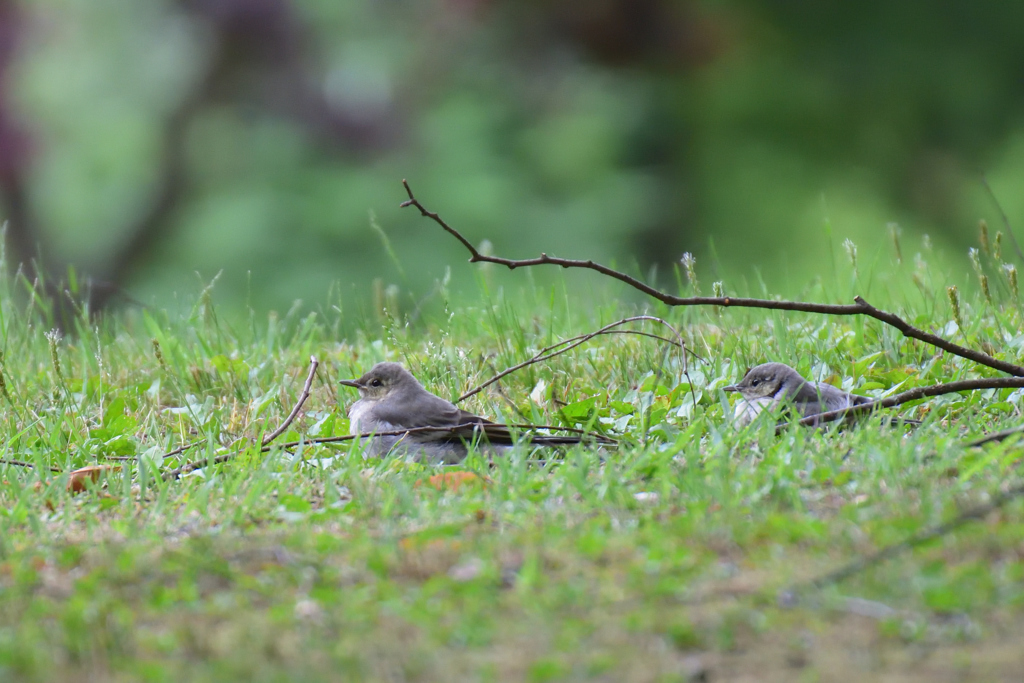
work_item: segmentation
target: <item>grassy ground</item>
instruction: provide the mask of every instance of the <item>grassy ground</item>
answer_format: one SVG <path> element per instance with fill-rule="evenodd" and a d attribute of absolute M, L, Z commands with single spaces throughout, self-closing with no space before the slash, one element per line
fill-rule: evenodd
<path fill-rule="evenodd" d="M 231 444 L 253 444 L 284 420 L 302 387 L 311 353 L 323 361 L 306 408 L 280 441 L 347 433 L 346 407 L 355 398 L 335 383 L 383 359 L 400 360 L 437 394 L 452 397 L 550 343 L 636 312 L 636 307 L 612 302 L 584 310 L 579 301 L 614 300 L 622 291 L 584 274 L 569 273 L 560 287 L 529 286 L 513 296 L 482 284 L 475 306 L 448 306 L 443 287 L 435 298 L 437 312 L 405 325 L 387 315 L 358 322 L 336 310 L 231 323 L 220 320 L 205 291 L 189 316 L 133 309 L 55 337 L 38 306 L 6 289 L 1 294 L 3 367 L 2 458 L 31 462 L 37 467 L 0 466 L 0 681 L 223 680 L 985 681 L 1018 680 L 1024 668 L 1024 504 L 1017 500 L 974 524 L 834 585 L 780 602 L 780 591 L 943 520 L 1017 482 L 1021 451 L 1014 441 L 971 452 L 958 445 L 965 437 L 1021 423 L 1022 390 L 944 396 L 900 411 L 924 421 L 921 427 L 881 428 L 874 419 L 847 431 L 791 429 L 778 436 L 765 420 L 742 432 L 730 425 L 730 397 L 719 390 L 756 362 L 779 360 L 860 393 L 878 395 L 942 381 L 995 374 L 911 341 L 873 321 L 751 311 L 648 309 L 674 323 L 701 357 L 683 376 L 679 356 L 651 338 L 608 335 L 542 365 L 523 370 L 465 403 L 467 409 L 515 422 L 569 423 L 605 429 L 623 438 L 618 450 L 575 448 L 556 456 L 522 449 L 491 464 L 476 454 L 458 468 L 487 476 L 450 491 L 428 484 L 439 469 L 392 459 L 366 460 L 343 444 L 261 452 L 250 446 L 230 462 L 164 483 L 158 473 Z M 985 262 L 992 298 L 961 301 L 958 326 L 942 280 L 921 260 L 862 275 L 846 263 L 841 281 L 807 287 L 803 299 L 847 302 L 856 292 L 925 328 L 1018 362 L 1022 342 L 1019 300 L 999 262 Z M 93 463 L 117 465 L 85 493 L 69 495 L 65 471 Z M 195 440 L 199 447 L 163 462 L 159 454 Z"/>

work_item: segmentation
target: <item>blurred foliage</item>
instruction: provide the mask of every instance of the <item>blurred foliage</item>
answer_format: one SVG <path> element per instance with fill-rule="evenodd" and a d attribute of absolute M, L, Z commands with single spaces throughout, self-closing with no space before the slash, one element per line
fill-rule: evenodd
<path fill-rule="evenodd" d="M 374 279 L 399 284 L 401 305 L 409 310 L 451 266 L 456 284 L 474 277 L 459 246 L 412 212 L 398 210 L 407 177 L 420 198 L 474 241 L 491 240 L 497 253 L 520 257 L 548 253 L 607 261 L 645 273 L 660 263 L 662 286 L 675 285 L 665 269 L 687 251 L 735 291 L 762 278 L 771 290 L 789 294 L 815 274 L 828 278 L 846 237 L 860 244 L 866 264 L 890 247 L 888 224 L 901 224 L 909 258 L 927 232 L 942 251 L 957 254 L 950 282 L 965 282 L 971 266 L 959 256 L 975 239 L 978 218 L 1001 230 L 999 214 L 980 181 L 984 172 L 1013 223 L 1024 224 L 1024 6 L 1000 2 L 840 2 L 724 0 L 382 1 L 288 0 L 34 0 L 21 5 L 25 25 L 1 98 L 33 138 L 28 181 L 31 211 L 51 242 L 43 259 L 73 262 L 81 272 L 98 272 L 156 193 L 168 119 L 197 90 L 204 95 L 185 127 L 185 191 L 164 217 L 159 235 L 133 263 L 120 285 L 141 301 L 171 305 L 175 292 L 192 292 L 223 270 L 215 294 L 226 306 L 287 309 L 293 300 L 369 302 Z M 302 92 L 319 92 L 330 114 L 312 112 Z M 207 87 L 198 87 L 219 49 L 220 61 Z M 381 231 L 391 240 L 394 259 L 381 242 Z"/>

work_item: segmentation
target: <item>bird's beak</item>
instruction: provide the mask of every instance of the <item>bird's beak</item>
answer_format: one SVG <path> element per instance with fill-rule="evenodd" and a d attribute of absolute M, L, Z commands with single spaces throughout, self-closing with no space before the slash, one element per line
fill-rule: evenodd
<path fill-rule="evenodd" d="M 357 389 L 361 387 L 357 379 L 344 379 L 339 381 L 339 384 L 342 385 L 357 388 Z"/>
<path fill-rule="evenodd" d="M 737 392 L 741 391 L 740 387 L 737 383 L 736 385 L 729 385 L 721 388 L 724 392 Z"/>

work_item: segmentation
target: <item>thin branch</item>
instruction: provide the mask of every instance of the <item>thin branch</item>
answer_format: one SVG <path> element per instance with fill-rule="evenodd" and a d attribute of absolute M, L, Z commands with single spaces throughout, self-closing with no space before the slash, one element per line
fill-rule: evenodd
<path fill-rule="evenodd" d="M 521 424 L 498 424 L 495 426 L 524 430 L 540 430 L 538 429 L 565 431 L 589 437 L 607 444 L 613 444 L 618 441 L 599 433 L 575 428 L 547 425 Z"/>
<path fill-rule="evenodd" d="M 638 330 L 608 330 L 599 334 L 608 335 L 631 335 L 642 336 L 654 339 L 686 349 L 686 352 L 699 361 L 706 363 L 708 361 L 690 349 L 683 343 L 659 335 Z M 583 337 L 589 335 L 579 335 L 578 337 L 567 339 L 562 342 L 567 343 L 577 338 Z"/>
<path fill-rule="evenodd" d="M 454 433 L 469 427 L 479 427 L 481 423 L 467 423 L 450 427 L 428 426 L 389 431 L 373 432 L 327 437 L 319 437 L 281 444 L 279 448 L 293 448 L 302 445 L 339 443 L 358 439 L 388 436 L 402 436 L 418 433 Z M 597 433 L 575 428 L 546 425 L 487 423 L 487 426 L 494 428 L 507 428 L 527 430 L 536 430 L 541 429 L 562 431 L 574 433 L 594 440 L 605 445 L 613 445 L 619 443 L 614 439 Z M 271 446 L 261 448 L 262 452 L 270 451 Z"/>
<path fill-rule="evenodd" d="M 310 368 L 302 391 L 293 409 L 284 422 L 272 433 L 264 437 L 261 443 L 261 447 L 267 446 L 287 430 L 287 429 L 297 416 L 303 405 L 310 395 L 312 385 L 319 363 L 315 356 L 310 356 Z"/>
<path fill-rule="evenodd" d="M 839 316 L 868 316 L 895 328 L 907 337 L 916 339 L 955 355 L 1017 377 L 1024 377 L 1024 367 L 996 359 L 984 353 L 964 347 L 915 327 L 895 315 L 876 308 L 857 296 L 852 304 L 828 304 L 780 300 L 725 297 L 680 297 L 657 289 L 631 276 L 590 260 L 579 260 L 551 257 L 542 252 L 539 258 L 516 260 L 482 254 L 460 233 L 449 225 L 436 213 L 428 211 L 415 197 L 407 181 L 402 181 L 410 199 L 401 203 L 401 207 L 413 206 L 419 210 L 422 216 L 429 218 L 458 240 L 470 252 L 470 263 L 484 262 L 502 265 L 512 270 L 521 267 L 547 265 L 592 270 L 622 282 L 670 306 L 715 306 L 794 311 Z"/>
<path fill-rule="evenodd" d="M 178 455 L 188 450 L 207 443 L 207 439 L 190 442 L 175 449 L 165 453 L 160 456 L 161 460 Z M 123 461 L 138 461 L 141 456 L 104 456 L 104 460 Z"/>
<path fill-rule="evenodd" d="M 972 448 L 979 447 L 986 444 L 994 442 L 1000 442 L 1007 439 L 1012 436 L 1020 434 L 1024 431 L 1024 426 L 1018 426 L 990 434 L 964 444 L 964 448 Z"/>
<path fill-rule="evenodd" d="M 206 443 L 206 440 L 198 440 L 186 444 L 166 453 L 161 456 L 162 460 L 182 453 L 195 447 Z"/>
<path fill-rule="evenodd" d="M 283 423 L 275 430 L 260 441 L 261 452 L 265 451 L 274 440 L 284 433 L 297 416 L 305 402 L 310 396 L 311 388 L 319 363 L 315 356 L 311 356 L 309 371 L 303 389 L 292 410 Z M 187 463 L 175 469 L 163 473 L 162 477 L 165 481 L 177 478 L 196 469 L 213 464 L 223 463 L 238 455 L 243 450 L 234 450 L 228 453 L 224 453 L 212 458 L 207 458 Z"/>
<path fill-rule="evenodd" d="M 919 532 L 904 540 L 890 545 L 874 553 L 857 559 L 835 570 L 803 584 L 795 586 L 784 593 L 791 597 L 802 587 L 819 589 L 831 584 L 840 582 L 870 567 L 881 563 L 911 549 L 943 536 L 972 521 L 982 518 L 1024 494 L 1024 485 L 1019 485 L 993 497 L 989 503 L 971 508 L 962 512 L 950 520 Z"/>
<path fill-rule="evenodd" d="M 972 380 L 964 380 L 953 382 L 919 387 L 882 399 L 846 408 L 808 416 L 796 421 L 777 425 L 776 432 L 782 431 L 792 424 L 805 425 L 812 425 L 845 419 L 873 411 L 880 408 L 890 408 L 923 398 L 966 391 L 989 389 L 1024 388 L 1024 378 L 1013 377 L 1011 378 L 991 378 Z"/>
<path fill-rule="evenodd" d="M 0 459 L 0 464 L 4 464 L 14 466 L 36 469 L 36 464 L 18 460 L 6 459 Z M 60 473 L 63 471 L 58 468 L 52 467 L 45 467 L 54 473 Z"/>
<path fill-rule="evenodd" d="M 637 334 L 656 338 L 676 346 L 698 358 L 701 358 L 687 348 L 678 331 L 663 319 L 654 316 L 642 315 L 627 318 L 614 322 L 593 332 L 565 339 L 540 350 L 530 359 L 509 368 L 493 376 L 483 383 L 466 392 L 455 400 L 456 404 L 480 392 L 487 387 L 508 375 L 531 365 L 542 362 L 567 352 L 600 335 L 617 333 L 622 334 Z M 630 330 L 614 330 L 613 328 L 635 321 L 650 321 L 657 322 L 667 327 L 676 337 L 677 341 L 670 340 L 653 334 Z"/>
<path fill-rule="evenodd" d="M 985 353 L 964 347 L 956 344 L 938 336 L 924 331 L 911 325 L 894 314 L 883 311 L 869 304 L 862 297 L 858 296 L 854 299 L 862 314 L 876 319 L 891 326 L 898 330 L 906 337 L 914 338 L 958 356 L 1017 377 L 1024 377 L 1024 367 L 996 359 Z"/>
<path fill-rule="evenodd" d="M 225 462 L 237 456 L 242 451 L 233 451 L 210 458 L 188 463 L 178 468 L 165 472 L 162 476 L 164 481 L 177 479 L 182 475 L 204 467 Z"/>

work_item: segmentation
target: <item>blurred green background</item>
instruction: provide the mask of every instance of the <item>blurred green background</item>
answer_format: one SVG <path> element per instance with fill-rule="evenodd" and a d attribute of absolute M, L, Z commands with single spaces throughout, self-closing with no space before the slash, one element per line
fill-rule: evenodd
<path fill-rule="evenodd" d="M 966 281 L 979 218 L 1001 230 L 999 215 L 981 180 L 986 177 L 1014 225 L 1024 225 L 1024 5 L 1000 1 L 642 0 L 33 0 L 0 0 L 0 204 L 8 225 L 8 261 L 39 255 L 55 274 L 73 269 L 145 303 L 172 306 L 221 272 L 214 298 L 228 309 L 288 309 L 297 298 L 312 308 L 336 299 L 366 303 L 381 286 L 395 285 L 407 311 L 451 269 L 452 291 L 467 293 L 475 275 L 459 245 L 410 209 L 399 210 L 406 177 L 421 200 L 478 244 L 487 238 L 499 254 L 520 258 L 545 253 L 617 263 L 675 289 L 671 268 L 685 251 L 695 253 L 705 294 L 718 278 L 734 293 L 761 276 L 772 292 L 793 295 L 816 276 L 828 277 L 847 237 L 858 243 L 862 259 L 893 261 L 889 224 L 902 227 L 904 258 L 911 259 L 928 233 L 952 283 Z M 116 304 L 120 297 L 99 296 L 93 306 Z M 390 258 L 380 233 L 387 234 L 396 257 Z"/>

